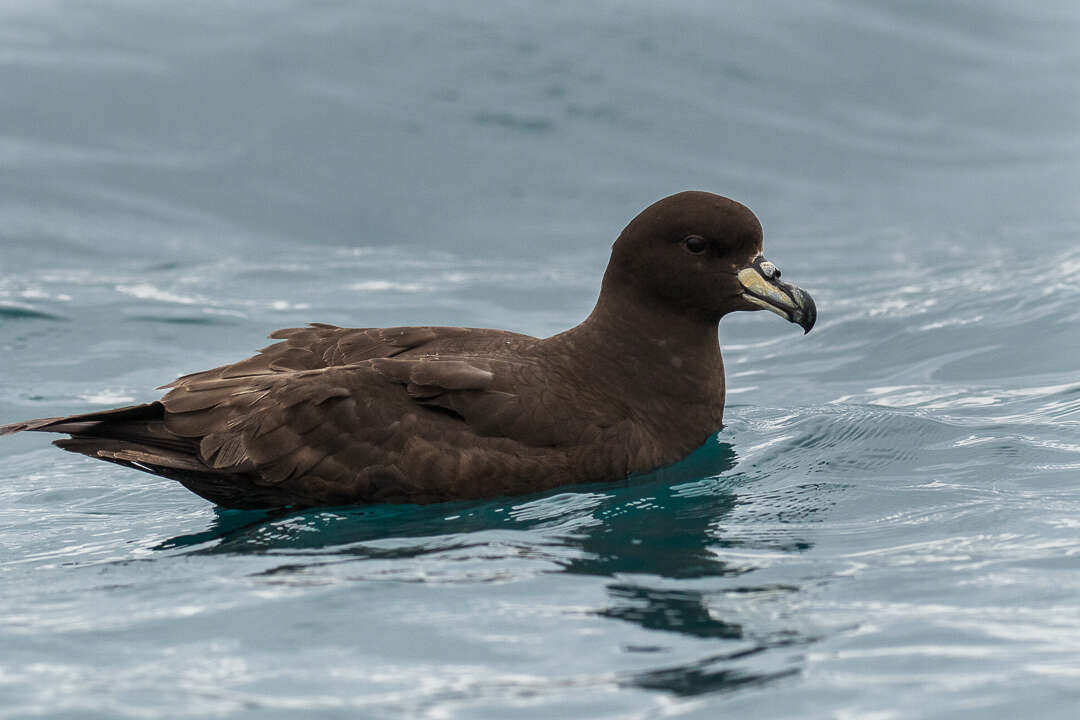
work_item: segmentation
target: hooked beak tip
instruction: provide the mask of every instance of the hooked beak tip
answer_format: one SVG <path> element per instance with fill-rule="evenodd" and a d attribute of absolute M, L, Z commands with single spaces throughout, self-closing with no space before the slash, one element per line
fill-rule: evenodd
<path fill-rule="evenodd" d="M 810 332 L 816 322 L 817 313 L 815 304 L 810 294 L 798 286 L 780 281 L 780 273 L 776 267 L 759 255 L 751 265 L 739 271 L 738 278 L 744 289 L 744 298 L 753 305 L 773 312 L 804 329 L 804 335 Z"/>
<path fill-rule="evenodd" d="M 796 286 L 792 286 L 796 297 L 796 301 L 800 308 L 800 317 L 796 321 L 804 330 L 804 335 L 809 333 L 813 328 L 816 323 L 817 315 L 816 306 L 811 296 L 800 288 Z"/>

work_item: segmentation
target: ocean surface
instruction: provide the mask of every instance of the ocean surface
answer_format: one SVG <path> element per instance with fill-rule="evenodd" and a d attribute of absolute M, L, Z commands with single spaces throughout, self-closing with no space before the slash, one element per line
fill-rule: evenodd
<path fill-rule="evenodd" d="M 641 207 L 677 190 L 703 188 L 746 202 L 764 223 L 766 255 L 817 299 L 820 323 L 808 337 L 769 313 L 743 313 L 720 323 L 729 383 L 727 427 L 685 462 L 642 478 L 533 496 L 429 506 L 342 507 L 279 514 L 219 510 L 170 481 L 61 452 L 36 433 L 0 438 L 0 718 L 836 718 L 1075 718 L 1080 697 L 1080 5 L 1075 0 L 679 2 L 198 2 L 0 0 L 0 423 L 149 401 L 175 376 L 249 356 L 272 330 L 317 321 L 355 327 L 453 323 L 549 335 L 580 322 L 594 302 L 612 240 Z"/>

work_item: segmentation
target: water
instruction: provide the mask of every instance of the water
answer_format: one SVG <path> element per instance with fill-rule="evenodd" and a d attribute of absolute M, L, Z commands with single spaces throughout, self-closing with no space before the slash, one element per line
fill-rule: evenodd
<path fill-rule="evenodd" d="M 685 463 L 646 478 L 531 497 L 424 507 L 331 508 L 282 515 L 220 511 L 171 482 L 59 452 L 34 435 L 0 441 L 0 717 L 714 718 L 1073 718 L 1080 695 L 1080 246 L 1080 11 L 1075 3 L 734 2 L 730 3 L 334 3 L 138 3 L 104 0 L 94 3 L 0 2 L 0 422 L 147 401 L 173 376 L 247 356 L 270 330 L 315 320 L 346 325 L 461 324 L 549 334 L 578 322 L 592 306 L 611 240 L 640 207 L 681 188 L 704 188 L 743 200 L 763 219 L 768 256 L 817 298 L 821 321 L 809 336 L 763 312 L 724 320 L 721 329 L 730 387 L 726 429 Z"/>

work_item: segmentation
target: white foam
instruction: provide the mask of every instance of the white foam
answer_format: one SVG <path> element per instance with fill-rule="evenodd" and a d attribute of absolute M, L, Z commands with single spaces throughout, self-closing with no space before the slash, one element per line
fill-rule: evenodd
<path fill-rule="evenodd" d="M 192 305 L 204 302 L 198 299 L 162 290 L 148 283 L 143 283 L 134 285 L 116 285 L 116 291 L 139 299 L 152 300 L 177 304 Z"/>
<path fill-rule="evenodd" d="M 109 390 L 105 390 L 95 393 L 85 394 L 81 394 L 77 397 L 82 401 L 90 404 L 113 405 L 124 403 L 132 403 L 136 401 L 136 397 L 119 392 Z"/>

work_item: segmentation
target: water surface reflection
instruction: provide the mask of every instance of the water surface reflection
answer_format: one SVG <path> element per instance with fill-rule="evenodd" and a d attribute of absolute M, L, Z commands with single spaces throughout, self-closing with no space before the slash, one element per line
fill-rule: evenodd
<path fill-rule="evenodd" d="M 266 584 L 315 586 L 338 582 L 380 582 L 461 583 L 523 581 L 538 574 L 563 573 L 598 579 L 608 601 L 588 611 L 598 619 L 634 624 L 655 639 L 650 643 L 623 646 L 626 653 L 654 654 L 657 662 L 646 671 L 618 674 L 617 683 L 686 696 L 728 690 L 782 678 L 798 671 L 797 654 L 779 659 L 769 657 L 769 650 L 803 646 L 814 639 L 795 624 L 763 622 L 748 610 L 762 600 L 791 606 L 800 589 L 797 583 L 754 582 L 754 565 L 727 563 L 720 550 L 741 544 L 728 523 L 747 479 L 735 471 L 738 457 L 731 445 L 712 439 L 686 460 L 671 467 L 621 482 L 531 497 L 422 506 L 370 506 L 270 512 L 217 511 L 212 525 L 202 532 L 175 537 L 160 544 L 157 550 L 187 554 L 266 556 L 273 562 L 249 575 Z M 686 662 L 664 665 L 676 637 L 695 644 L 694 657 Z M 774 551 L 799 553 L 812 545 L 784 533 L 765 545 Z"/>

